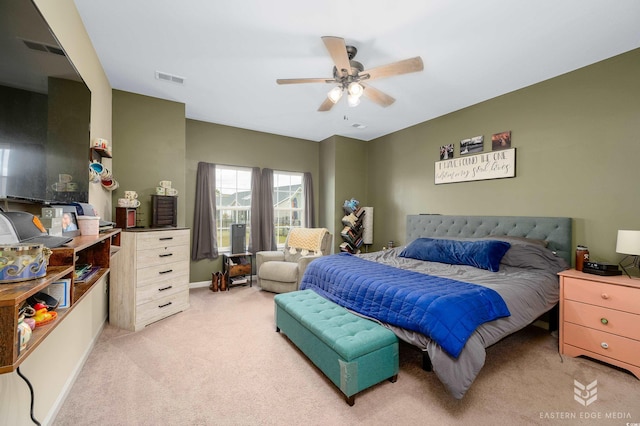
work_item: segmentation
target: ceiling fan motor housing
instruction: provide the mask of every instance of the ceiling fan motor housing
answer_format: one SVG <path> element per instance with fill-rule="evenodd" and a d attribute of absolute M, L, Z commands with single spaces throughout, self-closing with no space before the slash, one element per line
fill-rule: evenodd
<path fill-rule="evenodd" d="M 364 70 L 364 66 L 359 62 L 354 60 L 349 61 L 351 68 L 351 75 L 346 75 L 341 77 L 338 73 L 337 67 L 335 65 L 333 68 L 333 75 L 334 79 L 344 83 L 345 82 L 359 81 L 360 79 L 357 75 Z"/>

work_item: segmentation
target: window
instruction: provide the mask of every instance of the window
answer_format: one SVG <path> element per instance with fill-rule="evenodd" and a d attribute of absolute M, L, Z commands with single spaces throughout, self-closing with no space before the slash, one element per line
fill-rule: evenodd
<path fill-rule="evenodd" d="M 219 251 L 230 251 L 231 247 L 231 224 L 237 223 L 246 224 L 246 242 L 249 243 L 251 202 L 251 169 L 240 167 L 222 166 L 216 165 L 216 198 L 217 243 Z"/>
<path fill-rule="evenodd" d="M 273 190 L 274 214 L 274 222 L 276 241 L 279 248 L 283 247 L 289 231 L 291 228 L 300 227 L 305 227 L 304 219 L 305 215 L 304 206 L 303 173 L 282 172 L 274 171 L 273 176 L 274 181 Z"/>

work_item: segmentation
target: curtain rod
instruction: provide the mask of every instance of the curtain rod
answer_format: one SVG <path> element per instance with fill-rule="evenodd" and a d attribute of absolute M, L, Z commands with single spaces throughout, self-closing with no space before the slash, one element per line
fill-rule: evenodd
<path fill-rule="evenodd" d="M 257 166 L 247 166 L 237 165 L 218 163 L 209 163 L 212 164 L 227 167 L 232 167 L 236 168 L 241 167 L 251 169 L 255 167 L 256 167 L 260 168 L 261 170 L 268 167 L 265 167 L 261 168 Z M 302 171 L 298 171 L 279 169 L 273 169 L 271 170 L 292 173 L 301 173 L 303 174 L 307 172 Z"/>

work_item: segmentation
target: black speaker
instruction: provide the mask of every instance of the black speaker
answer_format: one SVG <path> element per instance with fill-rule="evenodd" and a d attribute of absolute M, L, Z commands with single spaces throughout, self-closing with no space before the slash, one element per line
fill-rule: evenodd
<path fill-rule="evenodd" d="M 246 224 L 231 224 L 231 253 L 233 254 L 244 253 L 246 250 Z"/>

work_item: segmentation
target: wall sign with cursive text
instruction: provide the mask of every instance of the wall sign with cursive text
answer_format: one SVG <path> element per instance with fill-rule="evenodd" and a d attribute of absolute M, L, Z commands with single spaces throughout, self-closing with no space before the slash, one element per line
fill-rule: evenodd
<path fill-rule="evenodd" d="M 435 162 L 435 184 L 440 184 L 471 181 L 506 178 L 515 177 L 515 148 L 497 151 L 485 152 L 474 155 Z"/>

